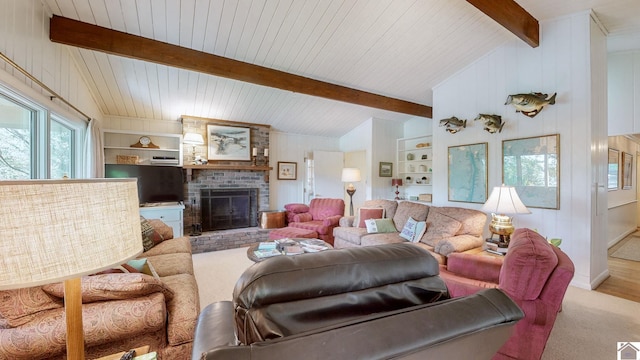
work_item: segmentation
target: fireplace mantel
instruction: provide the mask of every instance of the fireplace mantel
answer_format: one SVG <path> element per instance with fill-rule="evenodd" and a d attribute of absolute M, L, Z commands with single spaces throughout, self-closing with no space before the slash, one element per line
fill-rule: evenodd
<path fill-rule="evenodd" d="M 193 170 L 235 170 L 258 171 L 265 171 L 265 181 L 268 182 L 269 180 L 269 173 L 273 168 L 267 165 L 260 166 L 256 165 L 241 165 L 219 164 L 207 164 L 205 165 L 184 165 L 183 168 L 186 169 L 186 174 L 187 182 L 191 181 L 193 172 Z"/>

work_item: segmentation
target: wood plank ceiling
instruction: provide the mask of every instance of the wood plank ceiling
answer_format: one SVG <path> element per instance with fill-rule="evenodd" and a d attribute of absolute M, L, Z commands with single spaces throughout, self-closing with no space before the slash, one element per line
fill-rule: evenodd
<path fill-rule="evenodd" d="M 293 0 L 44 0 L 54 14 L 91 24 L 325 82 L 427 106 L 431 105 L 432 88 L 452 74 L 515 36 L 470 4 L 462 0 L 321 0 L 317 1 Z M 279 131 L 335 137 L 340 136 L 372 117 L 401 122 L 413 116 L 405 114 L 311 96 L 95 51 L 69 47 L 83 73 L 102 112 L 106 115 L 175 121 L 182 115 L 266 124 Z M 553 0 L 516 1 L 536 17 L 536 11 L 550 18 L 563 14 L 550 12 L 538 3 L 556 6 Z M 570 13 L 589 3 L 606 3 L 608 0 L 580 0 L 562 10 Z M 617 0 L 636 6 L 635 0 Z"/>

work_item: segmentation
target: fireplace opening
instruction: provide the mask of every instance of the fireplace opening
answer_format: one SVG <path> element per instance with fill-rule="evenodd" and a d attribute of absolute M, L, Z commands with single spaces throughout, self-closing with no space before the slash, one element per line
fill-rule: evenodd
<path fill-rule="evenodd" d="M 253 227 L 257 226 L 257 199 L 258 189 L 250 188 L 242 189 L 200 189 L 201 204 L 202 231 L 209 231 Z"/>

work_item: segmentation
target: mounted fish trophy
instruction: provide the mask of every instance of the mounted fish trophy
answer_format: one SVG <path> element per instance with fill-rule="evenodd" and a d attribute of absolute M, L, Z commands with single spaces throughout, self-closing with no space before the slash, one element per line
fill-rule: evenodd
<path fill-rule="evenodd" d="M 520 112 L 529 117 L 533 118 L 547 105 L 551 105 L 555 104 L 556 92 L 551 97 L 547 99 L 547 94 L 539 93 L 531 93 L 527 94 L 519 94 L 509 95 L 504 105 L 512 105 L 516 108 L 516 112 Z"/>
<path fill-rule="evenodd" d="M 461 120 L 454 116 L 449 118 L 443 119 L 439 121 L 439 126 L 445 126 L 445 130 L 450 133 L 454 134 L 460 131 L 464 128 L 466 128 L 466 124 L 467 120 Z"/>
<path fill-rule="evenodd" d="M 496 133 L 496 132 L 500 133 L 505 123 L 499 115 L 479 114 L 473 121 L 479 121 L 477 120 L 483 121 L 484 125 L 484 130 L 492 134 Z"/>

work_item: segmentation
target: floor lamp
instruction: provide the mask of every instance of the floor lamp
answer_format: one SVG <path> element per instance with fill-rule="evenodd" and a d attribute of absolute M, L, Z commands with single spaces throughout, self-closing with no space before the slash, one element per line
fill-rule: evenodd
<path fill-rule="evenodd" d="M 353 202 L 353 198 L 352 200 L 353 195 L 356 191 L 355 186 L 354 188 L 353 182 L 358 182 L 361 181 L 360 170 L 356 168 L 343 168 L 342 173 L 342 182 L 349 183 L 346 189 L 346 191 L 350 198 L 350 216 L 354 216 Z"/>
<path fill-rule="evenodd" d="M 137 186 L 137 179 L 90 179 L 78 180 L 57 180 L 0 181 L 0 234 L 2 234 L 3 254 L 0 260 L 0 290 L 17 289 L 64 281 L 65 307 L 67 330 L 66 339 L 67 359 L 85 359 L 82 317 L 81 276 L 96 273 L 127 262 L 142 252 L 142 244 Z"/>

